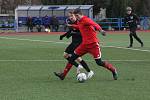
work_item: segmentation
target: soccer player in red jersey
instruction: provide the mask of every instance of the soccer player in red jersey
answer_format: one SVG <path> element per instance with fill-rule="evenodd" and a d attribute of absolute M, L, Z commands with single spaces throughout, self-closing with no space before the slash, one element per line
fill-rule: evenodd
<path fill-rule="evenodd" d="M 79 29 L 81 33 L 82 38 L 82 42 L 75 50 L 75 51 L 69 59 L 70 64 L 71 63 L 77 59 L 78 57 L 82 56 L 87 53 L 90 53 L 94 58 L 96 62 L 99 66 L 102 66 L 112 72 L 113 78 L 115 80 L 117 80 L 118 76 L 116 68 L 110 63 L 106 61 L 102 61 L 101 57 L 101 53 L 100 48 L 99 41 L 97 37 L 97 31 L 100 31 L 101 33 L 105 33 L 99 25 L 89 18 L 83 15 L 81 10 L 78 8 L 79 9 L 75 9 L 74 12 L 75 15 L 78 20 L 78 21 L 77 25 L 72 25 L 68 24 L 69 27 L 72 27 L 76 29 Z M 90 70 L 88 68 L 88 66 L 83 66 L 85 69 L 89 70 L 89 72 L 87 76 L 92 76 L 90 74 Z M 90 78 L 92 77 L 88 77 Z"/>

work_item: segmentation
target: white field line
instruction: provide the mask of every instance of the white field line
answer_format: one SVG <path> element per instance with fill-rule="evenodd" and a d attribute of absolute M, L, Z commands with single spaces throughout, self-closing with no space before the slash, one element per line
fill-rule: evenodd
<path fill-rule="evenodd" d="M 69 42 L 64 42 L 50 41 L 39 40 L 27 39 L 14 38 L 4 37 L 0 37 L 0 38 L 5 39 L 10 39 L 22 41 L 26 41 L 37 42 L 44 42 L 48 43 L 61 44 L 69 44 Z M 111 46 L 103 46 L 101 47 L 105 47 L 109 48 L 107 47 L 112 48 L 123 49 L 130 50 L 139 51 L 146 52 L 150 52 L 150 50 L 144 50 L 140 49 L 128 48 L 123 47 Z"/>
<path fill-rule="evenodd" d="M 145 50 L 132 48 L 128 48 L 115 46 L 102 46 L 104 47 L 111 48 L 124 49 L 128 50 L 141 51 L 146 52 L 150 52 L 150 50 Z"/>
<path fill-rule="evenodd" d="M 65 58 L 64 60 L 0 60 L 0 62 L 66 62 Z M 106 61 L 117 62 L 150 62 L 150 60 L 108 60 Z M 88 62 L 96 62 L 93 60 L 85 60 Z M 105 60 L 104 59 L 104 61 L 105 61 Z"/>
<path fill-rule="evenodd" d="M 50 43 L 63 44 L 69 44 L 69 42 L 62 42 L 50 41 L 39 40 L 27 39 L 15 38 L 4 37 L 0 37 L 2 39 L 9 39 L 22 41 L 26 41 L 37 42 L 41 42 Z"/>

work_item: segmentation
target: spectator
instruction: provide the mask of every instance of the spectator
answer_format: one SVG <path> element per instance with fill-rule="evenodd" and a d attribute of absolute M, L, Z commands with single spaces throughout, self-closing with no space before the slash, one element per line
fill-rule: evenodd
<path fill-rule="evenodd" d="M 52 31 L 55 30 L 55 32 L 58 32 L 59 26 L 59 20 L 55 17 L 57 16 L 52 16 L 51 20 L 52 30 Z"/>
<path fill-rule="evenodd" d="M 34 23 L 38 32 L 41 32 L 42 27 L 41 24 L 42 26 L 42 21 L 40 17 L 37 16 L 35 19 Z"/>
<path fill-rule="evenodd" d="M 45 28 L 46 33 L 48 29 L 49 31 L 50 29 L 50 20 L 48 16 L 47 15 L 44 17 L 43 24 Z"/>
<path fill-rule="evenodd" d="M 131 7 L 127 7 L 126 10 L 126 14 L 124 22 L 125 22 L 125 26 L 127 26 L 128 24 L 130 32 L 129 35 L 130 41 L 130 45 L 126 48 L 130 48 L 133 47 L 133 38 L 135 38 L 141 45 L 142 48 L 144 45 L 144 44 L 140 38 L 138 37 L 136 32 L 137 28 L 140 28 L 140 20 L 138 16 L 134 13 L 132 12 L 132 8 Z"/>
<path fill-rule="evenodd" d="M 33 21 L 31 16 L 30 15 L 27 19 L 27 26 L 28 32 L 33 32 Z"/>

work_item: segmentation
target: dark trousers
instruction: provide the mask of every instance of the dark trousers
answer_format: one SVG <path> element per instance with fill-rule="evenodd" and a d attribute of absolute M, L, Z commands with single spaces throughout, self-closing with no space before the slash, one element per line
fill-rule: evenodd
<path fill-rule="evenodd" d="M 136 31 L 137 28 L 135 27 L 131 27 L 130 30 L 130 35 L 129 33 L 130 41 L 130 46 L 133 46 L 133 36 L 142 46 L 143 43 L 139 37 L 137 36 Z"/>
<path fill-rule="evenodd" d="M 33 32 L 33 27 L 32 26 L 28 26 L 28 28 L 27 26 L 28 32 Z"/>
<path fill-rule="evenodd" d="M 52 25 L 52 31 L 56 30 L 54 31 L 57 32 L 58 32 L 59 26 L 60 25 Z"/>

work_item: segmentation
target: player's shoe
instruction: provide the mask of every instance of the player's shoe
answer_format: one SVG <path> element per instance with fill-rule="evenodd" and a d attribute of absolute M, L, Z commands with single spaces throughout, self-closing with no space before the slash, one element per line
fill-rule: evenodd
<path fill-rule="evenodd" d="M 80 64 L 77 68 L 77 74 L 79 74 L 81 69 L 83 69 L 83 66 L 81 65 Z"/>
<path fill-rule="evenodd" d="M 112 72 L 113 75 L 113 79 L 116 80 L 118 79 L 118 74 L 116 68 L 114 72 Z"/>
<path fill-rule="evenodd" d="M 130 45 L 126 48 L 132 48 L 134 46 Z"/>
<path fill-rule="evenodd" d="M 91 71 L 87 73 L 87 78 L 89 79 L 93 77 L 94 73 L 95 72 Z"/>
<path fill-rule="evenodd" d="M 64 80 L 65 77 L 64 77 L 63 73 L 60 73 L 54 72 L 55 76 L 59 77 L 61 80 Z"/>
<path fill-rule="evenodd" d="M 145 45 L 142 43 L 141 46 L 142 47 Z"/>

